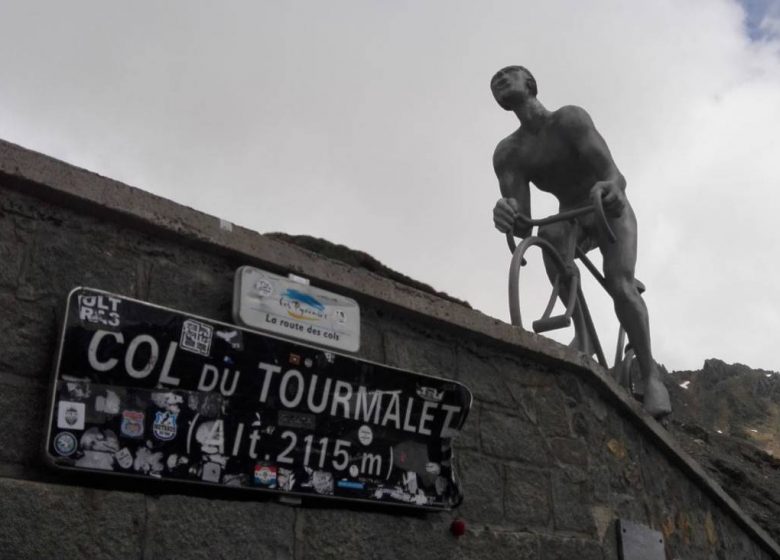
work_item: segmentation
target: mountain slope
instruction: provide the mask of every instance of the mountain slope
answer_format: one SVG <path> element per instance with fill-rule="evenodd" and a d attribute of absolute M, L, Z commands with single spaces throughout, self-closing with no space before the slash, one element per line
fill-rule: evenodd
<path fill-rule="evenodd" d="M 666 423 L 668 428 L 680 442 L 685 450 L 701 463 L 747 513 L 753 517 L 775 540 L 780 542 L 780 374 L 763 370 L 755 370 L 741 364 L 728 364 L 716 359 L 708 359 L 701 370 L 672 372 L 665 379 L 670 392 L 674 411 Z"/>

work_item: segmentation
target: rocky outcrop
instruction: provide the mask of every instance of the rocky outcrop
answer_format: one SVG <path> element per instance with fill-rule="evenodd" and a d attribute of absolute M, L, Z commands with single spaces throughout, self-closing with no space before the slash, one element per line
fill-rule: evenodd
<path fill-rule="evenodd" d="M 685 449 L 711 473 L 748 514 L 767 530 L 775 540 L 780 539 L 780 373 L 751 368 L 741 364 L 729 364 L 717 359 L 707 359 L 701 370 L 672 372 L 666 379 L 673 403 L 674 410 L 666 426 L 677 438 Z"/>

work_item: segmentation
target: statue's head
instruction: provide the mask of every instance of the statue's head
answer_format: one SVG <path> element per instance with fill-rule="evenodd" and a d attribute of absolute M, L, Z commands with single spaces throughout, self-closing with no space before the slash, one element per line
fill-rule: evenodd
<path fill-rule="evenodd" d="M 506 110 L 512 110 L 514 106 L 525 101 L 528 97 L 536 97 L 537 93 L 537 87 L 536 82 L 532 74 L 524 66 L 507 66 L 496 73 L 492 78 L 490 84 L 493 95 L 500 106 Z"/>

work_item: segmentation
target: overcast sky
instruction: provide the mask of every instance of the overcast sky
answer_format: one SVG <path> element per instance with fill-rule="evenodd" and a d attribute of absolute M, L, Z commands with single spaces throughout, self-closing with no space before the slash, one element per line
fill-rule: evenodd
<path fill-rule="evenodd" d="M 0 4 L 0 137 L 261 232 L 278 231 L 317 236 L 370 253 L 388 266 L 467 301 L 485 313 L 508 321 L 507 274 L 510 256 L 502 236 L 492 228 L 492 209 L 499 194 L 490 159 L 496 143 L 519 125 L 514 116 L 497 107 L 489 91 L 489 77 L 506 64 L 524 64 L 537 76 L 540 100 L 551 110 L 571 103 L 588 109 L 628 182 L 627 194 L 638 216 L 640 235 L 637 275 L 646 285 L 656 359 L 671 369 L 695 369 L 710 357 L 780 371 L 780 225 L 780 0 L 601 0 L 413 1 L 409 0 L 315 1 L 66 1 L 3 0 Z M 610 301 L 591 283 L 585 286 L 608 356 L 613 353 L 616 328 Z M 547 302 L 546 280 L 540 260 L 531 260 L 523 300 L 528 324 Z M 532 212 L 539 217 L 556 211 L 554 198 L 535 192 Z M 571 332 L 555 336 L 568 342 Z"/>

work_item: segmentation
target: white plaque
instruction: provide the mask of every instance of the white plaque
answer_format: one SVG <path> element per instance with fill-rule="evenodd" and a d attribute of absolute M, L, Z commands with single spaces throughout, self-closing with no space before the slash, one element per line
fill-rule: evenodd
<path fill-rule="evenodd" d="M 355 353 L 360 348 L 360 313 L 358 304 L 355 300 L 305 284 L 254 267 L 244 266 L 236 270 L 233 309 L 234 321 L 240 325 L 297 340 L 301 340 Z"/>

